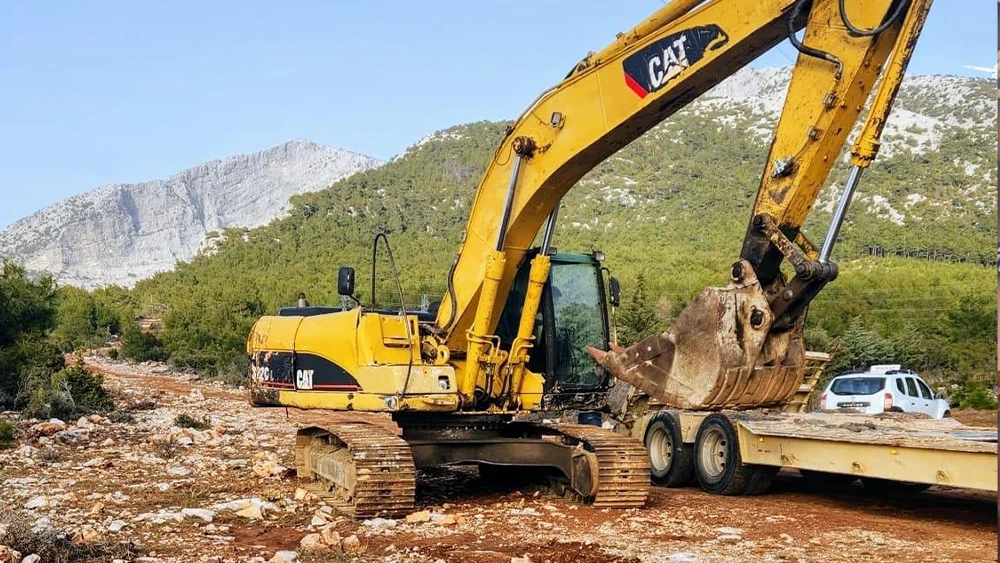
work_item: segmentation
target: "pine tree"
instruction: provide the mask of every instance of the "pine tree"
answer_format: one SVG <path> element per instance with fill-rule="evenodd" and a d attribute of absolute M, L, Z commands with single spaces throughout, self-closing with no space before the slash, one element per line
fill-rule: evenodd
<path fill-rule="evenodd" d="M 829 364 L 828 373 L 837 374 L 848 370 L 855 371 L 865 370 L 873 364 L 882 364 L 894 361 L 896 357 L 896 352 L 891 341 L 883 339 L 878 332 L 865 328 L 862 318 L 859 316 L 854 318 L 848 328 L 838 341 L 838 352 Z"/>
<path fill-rule="evenodd" d="M 629 295 L 619 317 L 621 324 L 621 342 L 625 345 L 630 345 L 658 331 L 657 312 L 652 300 L 647 297 L 646 279 L 641 271 L 636 278 L 634 290 Z"/>

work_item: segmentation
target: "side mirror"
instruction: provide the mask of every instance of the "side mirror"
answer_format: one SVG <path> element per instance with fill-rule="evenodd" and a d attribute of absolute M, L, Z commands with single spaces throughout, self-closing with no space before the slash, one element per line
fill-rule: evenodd
<path fill-rule="evenodd" d="M 615 277 L 611 275 L 609 282 L 610 298 L 610 302 L 613 307 L 619 307 L 620 305 L 621 294 L 620 293 L 620 285 L 619 280 Z"/>
<path fill-rule="evenodd" d="M 351 267 L 340 267 L 338 273 L 338 294 L 345 296 L 353 296 L 355 287 L 355 270 Z"/>

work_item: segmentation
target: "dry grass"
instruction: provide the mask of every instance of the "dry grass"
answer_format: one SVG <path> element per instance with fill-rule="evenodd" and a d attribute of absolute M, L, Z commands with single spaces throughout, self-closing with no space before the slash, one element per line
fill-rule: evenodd
<path fill-rule="evenodd" d="M 157 442 L 152 447 L 154 455 L 163 459 L 170 459 L 175 457 L 178 453 L 178 449 L 176 445 L 168 442 Z"/>
<path fill-rule="evenodd" d="M 49 446 L 42 449 L 39 453 L 39 459 L 47 464 L 51 464 L 61 462 L 63 458 L 62 452 L 58 448 Z"/>
<path fill-rule="evenodd" d="M 196 430 L 204 430 L 209 428 L 210 424 L 207 418 L 197 418 L 186 413 L 182 413 L 177 415 L 174 421 L 175 425 L 181 428 L 188 428 Z"/>
<path fill-rule="evenodd" d="M 6 536 L 4 540 L 9 547 L 25 555 L 37 554 L 42 562 L 51 563 L 79 563 L 117 559 L 131 560 L 143 554 L 134 543 L 113 543 L 105 541 L 92 542 L 84 545 L 77 545 L 63 533 L 53 530 L 33 530 L 32 520 L 26 516 L 0 505 L 0 525 L 6 528 Z"/>

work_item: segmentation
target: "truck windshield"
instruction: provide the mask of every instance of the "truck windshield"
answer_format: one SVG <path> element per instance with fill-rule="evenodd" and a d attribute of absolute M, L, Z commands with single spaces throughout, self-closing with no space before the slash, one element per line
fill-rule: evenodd
<path fill-rule="evenodd" d="M 869 377 L 848 377 L 834 380 L 831 390 L 834 395 L 870 395 L 883 390 L 885 383 L 885 378 Z"/>
<path fill-rule="evenodd" d="M 555 328 L 555 375 L 561 386 L 569 388 L 593 387 L 601 383 L 604 377 L 603 372 L 586 350 L 587 345 L 602 349 L 607 349 L 604 315 L 597 277 L 598 271 L 592 264 L 558 263 L 553 265 L 550 275 Z"/>

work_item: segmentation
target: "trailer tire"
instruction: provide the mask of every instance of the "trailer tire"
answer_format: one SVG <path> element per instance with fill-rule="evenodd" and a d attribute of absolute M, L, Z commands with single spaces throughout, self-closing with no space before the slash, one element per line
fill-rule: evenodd
<path fill-rule="evenodd" d="M 702 422 L 697 433 L 695 444 L 695 474 L 702 489 L 709 493 L 723 495 L 754 495 L 764 493 L 772 482 L 779 468 L 766 466 L 746 465 L 742 463 L 738 441 L 738 434 L 732 421 L 725 415 L 716 412 L 706 417 Z"/>
<path fill-rule="evenodd" d="M 766 493 L 772 484 L 780 468 L 778 467 L 758 465 L 744 466 L 751 468 L 753 472 L 745 490 L 742 494 L 746 496 L 760 495 Z"/>
<path fill-rule="evenodd" d="M 669 411 L 662 411 L 653 416 L 645 432 L 644 441 L 650 460 L 650 468 L 652 479 L 656 485 L 671 488 L 687 486 L 694 479 L 694 444 L 685 444 L 682 440 L 681 426 L 675 414 Z"/>
<path fill-rule="evenodd" d="M 919 493 L 931 487 L 929 484 L 897 481 L 867 477 L 862 477 L 861 481 L 866 490 L 868 490 L 876 494 L 893 496 L 896 495 L 905 495 Z"/>

